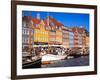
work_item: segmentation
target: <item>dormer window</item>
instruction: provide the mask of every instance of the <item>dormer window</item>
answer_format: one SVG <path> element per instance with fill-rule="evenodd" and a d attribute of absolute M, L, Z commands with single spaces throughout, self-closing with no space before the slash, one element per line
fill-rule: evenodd
<path fill-rule="evenodd" d="M 55 28 L 51 27 L 52 30 L 55 30 L 53 29 Z"/>
<path fill-rule="evenodd" d="M 56 25 L 56 27 L 54 28 L 58 29 L 60 28 Z"/>
<path fill-rule="evenodd" d="M 48 30 L 49 29 L 48 26 L 45 26 L 45 29 Z"/>
<path fill-rule="evenodd" d="M 60 25 L 59 30 L 61 31 L 62 30 Z"/>
<path fill-rule="evenodd" d="M 37 27 L 38 27 L 38 24 L 34 25 Z"/>

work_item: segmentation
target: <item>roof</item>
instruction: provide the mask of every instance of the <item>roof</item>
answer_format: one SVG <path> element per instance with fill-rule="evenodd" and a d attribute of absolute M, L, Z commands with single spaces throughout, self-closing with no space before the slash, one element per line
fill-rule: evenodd
<path fill-rule="evenodd" d="M 46 27 L 50 27 L 49 26 L 47 22 L 47 20 L 43 20 L 44 23 Z"/>
<path fill-rule="evenodd" d="M 22 19 L 24 21 L 28 22 L 33 18 L 30 16 L 23 16 Z"/>
<path fill-rule="evenodd" d="M 59 27 L 63 26 L 63 24 L 59 22 L 55 19 L 49 16 L 48 15 L 49 20 Z"/>
<path fill-rule="evenodd" d="M 69 28 L 65 27 L 63 27 L 62 30 L 69 31 L 70 31 Z"/>
<path fill-rule="evenodd" d="M 88 37 L 89 33 L 86 29 L 77 27 L 73 27 L 72 30 L 74 33 L 77 29 L 78 33 L 82 34 L 84 32 L 85 30 L 85 32 Z"/>
<path fill-rule="evenodd" d="M 55 19 L 49 16 L 44 20 L 45 25 L 48 27 L 48 23 L 47 22 L 49 21 L 49 26 L 50 24 L 51 23 L 52 23 L 56 26 L 59 27 L 63 26 L 63 24 L 59 22 Z M 48 20 L 48 19 L 49 19 L 49 20 Z"/>
<path fill-rule="evenodd" d="M 36 18 L 32 18 L 33 23 L 38 24 L 40 23 L 40 20 Z"/>
<path fill-rule="evenodd" d="M 31 20 L 36 24 L 39 24 L 40 22 L 40 20 L 36 18 L 34 18 L 30 16 L 24 16 L 23 15 L 22 20 L 28 22 Z"/>

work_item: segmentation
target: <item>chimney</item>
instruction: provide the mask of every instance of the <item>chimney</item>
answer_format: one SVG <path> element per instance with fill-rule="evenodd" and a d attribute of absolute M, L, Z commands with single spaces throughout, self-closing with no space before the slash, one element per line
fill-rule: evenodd
<path fill-rule="evenodd" d="M 41 14 L 37 13 L 37 19 L 41 20 L 40 19 L 40 15 Z"/>
<path fill-rule="evenodd" d="M 47 13 L 47 24 L 49 27 L 49 13 Z"/>

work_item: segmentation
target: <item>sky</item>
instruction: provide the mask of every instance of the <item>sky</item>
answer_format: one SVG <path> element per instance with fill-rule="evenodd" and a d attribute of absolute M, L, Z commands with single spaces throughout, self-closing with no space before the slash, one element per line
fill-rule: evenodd
<path fill-rule="evenodd" d="M 37 14 L 40 14 L 40 19 L 46 19 L 47 16 L 51 16 L 52 17 L 61 23 L 66 27 L 75 27 L 75 26 L 79 27 L 83 27 L 84 28 L 89 32 L 89 14 L 77 13 L 70 13 L 56 12 L 48 12 L 34 11 L 22 11 L 22 15 L 25 16 L 31 16 L 35 18 L 37 18 Z"/>

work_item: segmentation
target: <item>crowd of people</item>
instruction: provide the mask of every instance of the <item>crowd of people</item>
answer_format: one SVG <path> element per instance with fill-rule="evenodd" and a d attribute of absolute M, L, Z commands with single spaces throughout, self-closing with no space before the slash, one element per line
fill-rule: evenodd
<path fill-rule="evenodd" d="M 42 56 L 46 54 L 60 55 L 64 55 L 77 54 L 87 54 L 85 53 L 90 50 L 87 48 L 88 49 L 84 48 L 86 49 L 80 48 L 71 48 L 57 47 L 48 47 L 50 48 L 46 47 L 36 47 L 34 48 L 30 51 L 30 54 L 33 56 Z"/>

